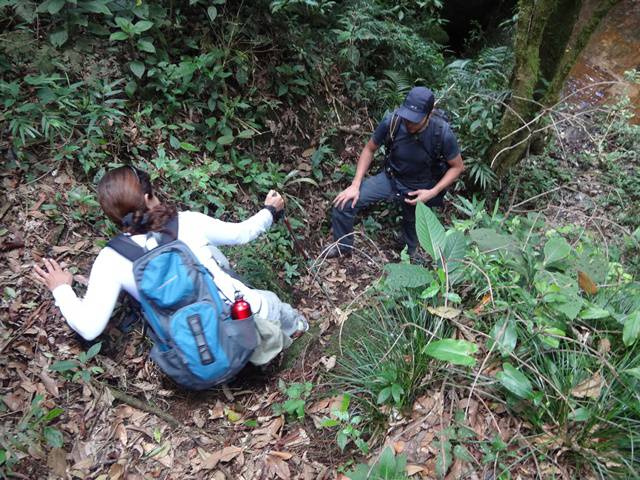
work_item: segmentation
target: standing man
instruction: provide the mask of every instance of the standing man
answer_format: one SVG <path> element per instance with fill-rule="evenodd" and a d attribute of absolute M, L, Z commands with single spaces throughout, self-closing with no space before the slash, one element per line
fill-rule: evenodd
<path fill-rule="evenodd" d="M 351 255 L 353 247 L 353 228 L 355 215 L 363 208 L 378 201 L 396 201 L 400 203 L 403 216 L 402 233 L 410 255 L 415 255 L 418 241 L 415 225 L 415 206 L 420 201 L 431 207 L 443 205 L 443 199 L 446 189 L 453 184 L 465 169 L 455 136 L 446 120 L 433 112 L 434 96 L 430 89 L 423 87 L 414 87 L 409 93 L 401 107 L 385 117 L 361 152 L 352 184 L 338 195 L 333 202 L 332 219 L 333 236 L 336 243 L 328 252 L 327 259 Z M 385 167 L 383 172 L 371 177 L 364 178 L 374 158 L 374 154 L 381 144 L 385 144 Z"/>

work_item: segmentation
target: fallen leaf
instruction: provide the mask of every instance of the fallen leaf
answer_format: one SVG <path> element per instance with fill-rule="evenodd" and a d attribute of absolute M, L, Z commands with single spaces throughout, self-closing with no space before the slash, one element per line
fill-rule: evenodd
<path fill-rule="evenodd" d="M 39 374 L 39 376 L 43 383 L 46 389 L 52 396 L 57 397 L 59 393 L 58 387 L 56 381 L 47 375 L 46 371 L 42 370 Z"/>
<path fill-rule="evenodd" d="M 229 408 L 225 408 L 225 414 L 227 418 L 230 422 L 235 423 L 241 420 L 242 419 L 242 415 Z"/>
<path fill-rule="evenodd" d="M 108 475 L 109 480 L 119 480 L 125 473 L 125 467 L 120 464 L 116 463 L 111 466 L 109 470 Z"/>
<path fill-rule="evenodd" d="M 473 312 L 477 314 L 480 314 L 486 305 L 490 302 L 491 296 L 488 292 L 482 298 L 480 302 L 473 308 Z"/>
<path fill-rule="evenodd" d="M 461 310 L 455 309 L 456 308 L 442 306 L 433 308 L 429 306 L 427 309 L 431 314 L 447 319 L 453 319 L 457 317 L 462 313 Z"/>
<path fill-rule="evenodd" d="M 606 338 L 602 338 L 599 343 L 598 346 L 598 352 L 602 354 L 606 354 L 610 351 L 611 347 L 611 342 Z"/>
<path fill-rule="evenodd" d="M 337 356 L 333 355 L 330 357 L 323 357 L 319 360 L 324 366 L 326 371 L 330 371 L 331 370 L 335 367 L 336 363 L 336 357 Z"/>
<path fill-rule="evenodd" d="M 268 454 L 273 455 L 274 455 L 284 460 L 288 460 L 293 457 L 293 454 L 288 452 L 274 451 L 272 451 Z"/>
<path fill-rule="evenodd" d="M 594 295 L 598 292 L 598 288 L 594 281 L 589 277 L 589 275 L 582 271 L 578 270 L 578 284 L 581 289 L 586 293 L 590 295 Z"/>
<path fill-rule="evenodd" d="M 288 464 L 284 461 L 278 457 L 270 454 L 268 454 L 266 458 L 265 462 L 268 468 L 268 476 L 265 478 L 274 478 L 274 474 L 282 480 L 290 480 L 291 474 Z"/>
<path fill-rule="evenodd" d="M 599 372 L 590 378 L 581 383 L 571 390 L 571 394 L 576 397 L 580 398 L 584 398 L 586 397 L 590 398 L 595 399 L 599 398 L 603 383 L 603 380 Z"/>
<path fill-rule="evenodd" d="M 232 460 L 242 452 L 241 448 L 233 446 L 229 446 L 215 452 L 208 456 L 204 458 L 202 464 L 202 468 L 207 469 L 212 469 L 216 467 L 219 462 L 226 463 Z"/>
<path fill-rule="evenodd" d="M 426 471 L 424 467 L 420 465 L 412 464 L 408 464 L 406 467 L 406 472 L 408 476 L 412 476 L 416 474 L 417 473 L 424 472 Z"/>
<path fill-rule="evenodd" d="M 215 404 L 213 408 L 214 409 L 209 409 L 208 414 L 209 412 L 209 419 L 216 419 L 223 418 L 224 416 L 224 405 L 218 400 Z"/>
<path fill-rule="evenodd" d="M 47 462 L 47 466 L 51 469 L 53 473 L 60 477 L 65 477 L 66 474 L 67 464 L 66 458 L 67 454 L 63 449 L 59 448 L 53 448 L 48 455 Z"/>

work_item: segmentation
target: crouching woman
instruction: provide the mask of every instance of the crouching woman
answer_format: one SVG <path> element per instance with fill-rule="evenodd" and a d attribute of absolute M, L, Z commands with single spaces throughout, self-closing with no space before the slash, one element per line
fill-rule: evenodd
<path fill-rule="evenodd" d="M 194 211 L 177 211 L 175 207 L 161 202 L 153 193 L 149 175 L 133 167 L 120 167 L 106 173 L 98 184 L 98 200 L 104 212 L 124 233 L 131 244 L 148 251 L 157 247 L 169 230 L 168 225 L 174 225 L 172 235 L 185 244 L 200 263 L 210 273 L 219 292 L 220 300 L 229 305 L 239 292 L 249 304 L 254 317 L 259 343 L 249 358 L 250 363 L 263 366 L 291 344 L 292 340 L 308 329 L 308 322 L 299 312 L 279 299 L 273 292 L 249 288 L 244 283 L 228 273 L 228 263 L 217 247 L 224 245 L 240 245 L 252 241 L 269 228 L 277 214 L 284 208 L 284 201 L 280 195 L 272 191 L 267 195 L 263 209 L 245 221 L 238 223 L 224 222 Z M 93 264 L 85 297 L 80 299 L 72 288 L 72 275 L 52 259 L 44 259 L 44 268 L 35 265 L 33 274 L 35 279 L 50 289 L 60 310 L 70 327 L 88 341 L 104 332 L 122 289 L 140 301 L 132 261 L 108 245 L 100 251 Z"/>

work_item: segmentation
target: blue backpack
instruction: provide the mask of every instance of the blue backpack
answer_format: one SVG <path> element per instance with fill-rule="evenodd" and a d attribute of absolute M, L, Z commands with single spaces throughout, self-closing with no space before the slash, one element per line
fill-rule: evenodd
<path fill-rule="evenodd" d="M 220 293 L 209 271 L 202 266 L 186 244 L 177 239 L 178 220 L 175 216 L 168 224 L 163 232 L 153 232 L 146 235 L 154 236 L 159 246 L 148 251 L 141 247 L 127 235 L 121 234 L 111 240 L 107 245 L 132 262 L 134 275 L 144 316 L 151 329 L 150 336 L 154 344 L 150 355 L 162 371 L 183 387 L 195 390 L 202 390 L 228 381 L 244 367 L 259 341 L 253 317 L 243 320 L 231 320 L 229 313 L 229 307 L 220 300 Z"/>

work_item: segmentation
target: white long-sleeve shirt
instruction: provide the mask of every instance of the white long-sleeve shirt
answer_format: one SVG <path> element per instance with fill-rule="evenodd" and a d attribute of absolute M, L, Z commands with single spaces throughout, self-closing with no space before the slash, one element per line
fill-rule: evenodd
<path fill-rule="evenodd" d="M 55 301 L 69 325 L 85 339 L 92 340 L 102 333 L 106 326 L 122 289 L 138 300 L 139 295 L 134 279 L 132 263 L 110 247 L 105 247 L 98 255 L 92 267 L 86 294 L 83 299 L 78 297 L 70 285 L 60 285 L 52 291 Z M 267 319 L 268 302 L 264 302 L 259 292 L 249 288 L 223 271 L 211 255 L 210 246 L 233 245 L 240 245 L 251 241 L 267 230 L 272 225 L 272 215 L 266 208 L 241 223 L 228 223 L 210 217 L 201 213 L 190 211 L 178 213 L 178 238 L 188 246 L 203 266 L 209 270 L 223 298 L 233 299 L 236 291 L 240 291 L 249 303 L 255 315 Z M 132 239 L 141 246 L 151 248 L 157 246 L 154 239 L 147 240 L 147 235 L 133 235 Z"/>

